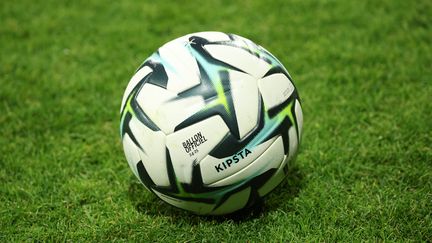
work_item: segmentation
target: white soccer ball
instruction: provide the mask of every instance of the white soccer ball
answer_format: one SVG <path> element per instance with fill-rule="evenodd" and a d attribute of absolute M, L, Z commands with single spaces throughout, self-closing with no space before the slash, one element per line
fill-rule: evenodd
<path fill-rule="evenodd" d="M 217 215 L 230 213 L 250 206 L 274 189 L 287 175 L 288 162 L 295 156 L 300 141 L 303 119 L 301 105 L 297 91 L 288 72 L 278 60 L 265 49 L 249 40 L 236 35 L 217 32 L 201 32 L 186 35 L 169 42 L 162 46 L 141 65 L 131 79 L 124 94 L 121 109 L 121 119 L 120 130 L 126 158 L 133 172 L 150 191 L 169 204 L 199 214 Z"/>

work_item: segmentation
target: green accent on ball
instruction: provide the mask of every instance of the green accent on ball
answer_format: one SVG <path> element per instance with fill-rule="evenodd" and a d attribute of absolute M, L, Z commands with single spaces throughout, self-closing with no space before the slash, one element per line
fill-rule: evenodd
<path fill-rule="evenodd" d="M 209 109 L 213 107 L 221 104 L 229 115 L 232 115 L 228 103 L 219 73 L 219 72 L 224 71 L 229 71 L 226 68 L 218 66 L 212 64 L 202 56 L 202 54 L 197 51 L 189 45 L 188 44 L 188 48 L 192 54 L 196 59 L 204 68 L 206 70 L 210 80 L 216 91 L 217 95 L 217 99 L 211 102 L 207 105 L 205 109 Z"/>
<path fill-rule="evenodd" d="M 126 115 L 126 114 L 130 113 L 132 116 L 136 116 L 135 112 L 131 104 L 132 101 L 134 96 L 135 96 L 136 90 L 135 90 L 130 93 L 125 105 L 123 109 L 121 114 L 120 129 L 120 135 L 122 138 L 124 134 L 123 131 L 123 127 Z"/>
<path fill-rule="evenodd" d="M 217 83 L 214 84 L 217 92 L 218 99 L 219 104 L 222 104 L 227 112 L 227 113 L 231 115 L 231 113 L 228 104 L 227 98 L 226 96 L 221 82 L 220 79 L 219 79 Z"/>
<path fill-rule="evenodd" d="M 264 114 L 264 126 L 256 136 L 249 143 L 246 147 L 252 147 L 252 148 L 260 144 L 266 140 L 274 131 L 281 123 L 284 119 L 286 117 L 290 118 L 291 123 L 297 126 L 295 123 L 292 112 L 292 107 L 295 101 L 291 101 L 288 105 L 275 116 L 271 118 L 268 114 L 267 109 L 266 110 Z"/>

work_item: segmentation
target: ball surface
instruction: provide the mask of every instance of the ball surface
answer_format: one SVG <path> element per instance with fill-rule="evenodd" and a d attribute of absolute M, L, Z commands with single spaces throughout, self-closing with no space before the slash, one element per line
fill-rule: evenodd
<path fill-rule="evenodd" d="M 174 206 L 200 214 L 218 215 L 231 213 L 250 206 L 274 189 L 287 175 L 288 162 L 295 156 L 300 141 L 303 119 L 302 110 L 298 93 L 288 72 L 276 58 L 262 47 L 245 38 L 232 34 L 217 32 L 200 32 L 186 35 L 169 42 L 162 46 L 141 65 L 131 79 L 126 89 L 122 100 L 120 130 L 124 151 L 128 162 L 133 172 L 148 189 L 164 201 Z"/>

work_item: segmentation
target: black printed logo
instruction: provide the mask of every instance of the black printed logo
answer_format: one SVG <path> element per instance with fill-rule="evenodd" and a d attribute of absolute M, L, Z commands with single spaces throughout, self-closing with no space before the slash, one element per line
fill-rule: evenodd
<path fill-rule="evenodd" d="M 199 152 L 198 147 L 207 141 L 207 140 L 204 135 L 203 136 L 201 132 L 199 132 L 195 134 L 195 135 L 188 139 L 183 142 L 182 144 L 185 150 L 185 152 L 192 156 L 198 152 Z"/>
<path fill-rule="evenodd" d="M 238 164 L 236 163 L 240 162 L 250 154 L 252 153 L 251 151 L 246 148 L 245 149 L 240 151 L 224 161 L 216 165 L 215 166 L 216 172 L 218 172 L 218 173 L 225 170 L 229 168 L 233 165 Z"/>

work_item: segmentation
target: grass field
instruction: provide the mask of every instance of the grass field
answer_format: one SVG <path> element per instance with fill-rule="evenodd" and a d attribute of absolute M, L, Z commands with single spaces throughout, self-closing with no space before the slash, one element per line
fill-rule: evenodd
<path fill-rule="evenodd" d="M 0 3 L 0 242 L 17 241 L 104 241 L 109 240 L 179 242 L 188 241 L 263 242 L 284 240 L 305 241 L 352 241 L 365 240 L 432 241 L 432 14 L 432 1 L 329 1 L 243 1 L 236 4 L 229 1 L 149 1 L 145 4 L 134 1 L 45 1 L 7 0 Z M 178 36 L 204 30 L 217 30 L 242 35 L 267 48 L 283 62 L 293 76 L 302 98 L 305 118 L 304 134 L 299 155 L 288 179 L 268 197 L 262 209 L 248 214 L 219 218 L 195 216 L 168 206 L 144 189 L 133 175 L 125 160 L 118 132 L 120 102 L 127 82 L 141 62 L 162 44 Z"/>

